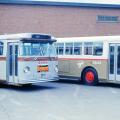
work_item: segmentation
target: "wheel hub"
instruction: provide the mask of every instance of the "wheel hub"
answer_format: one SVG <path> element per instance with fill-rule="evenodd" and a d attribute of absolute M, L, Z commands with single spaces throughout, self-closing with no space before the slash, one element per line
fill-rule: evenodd
<path fill-rule="evenodd" d="M 94 81 L 94 73 L 90 71 L 91 72 L 87 72 L 85 76 L 86 80 L 90 83 Z"/>

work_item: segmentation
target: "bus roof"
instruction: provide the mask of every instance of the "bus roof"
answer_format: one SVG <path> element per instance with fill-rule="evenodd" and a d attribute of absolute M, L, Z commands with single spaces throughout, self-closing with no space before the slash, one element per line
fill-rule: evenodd
<path fill-rule="evenodd" d="M 8 34 L 0 35 L 0 40 L 13 40 L 17 39 L 15 40 L 20 39 L 31 38 L 38 39 L 36 38 L 41 39 L 46 39 L 44 38 L 48 39 L 55 39 L 53 37 L 51 38 L 51 35 L 39 33 L 21 33 L 17 34 Z"/>
<path fill-rule="evenodd" d="M 76 42 L 80 42 L 84 41 L 88 42 L 97 41 L 119 41 L 120 43 L 120 35 L 115 35 L 117 36 L 95 36 L 81 37 L 67 37 L 61 38 L 57 38 L 57 42 L 74 42 L 72 41 Z"/>

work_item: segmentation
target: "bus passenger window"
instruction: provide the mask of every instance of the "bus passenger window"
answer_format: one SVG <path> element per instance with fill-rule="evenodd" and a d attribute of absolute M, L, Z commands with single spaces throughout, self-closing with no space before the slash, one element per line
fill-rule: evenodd
<path fill-rule="evenodd" d="M 74 55 L 81 55 L 82 51 L 82 43 L 77 42 L 75 43 L 74 44 Z"/>
<path fill-rule="evenodd" d="M 87 55 L 92 55 L 92 52 L 93 42 L 85 42 L 84 45 L 84 54 Z"/>
<path fill-rule="evenodd" d="M 102 55 L 103 51 L 103 43 L 99 43 L 95 42 L 97 43 L 93 43 L 93 55 L 99 56 Z"/>
<path fill-rule="evenodd" d="M 72 55 L 73 53 L 73 43 L 66 43 L 65 46 L 65 54 L 68 55 Z"/>
<path fill-rule="evenodd" d="M 4 43 L 0 42 L 0 55 L 3 55 L 3 44 Z"/>
<path fill-rule="evenodd" d="M 63 55 L 64 53 L 64 43 L 58 43 L 57 46 L 57 54 L 59 55 Z"/>

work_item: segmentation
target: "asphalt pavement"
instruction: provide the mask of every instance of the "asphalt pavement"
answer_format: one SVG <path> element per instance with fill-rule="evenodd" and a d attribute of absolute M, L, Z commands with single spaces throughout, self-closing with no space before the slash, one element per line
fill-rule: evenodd
<path fill-rule="evenodd" d="M 102 83 L 97 86 L 89 86 L 83 85 L 77 82 L 69 81 L 62 81 L 60 82 L 50 82 L 35 84 L 31 86 L 24 86 L 20 87 L 8 85 L 0 85 L 0 120 L 119 120 L 120 118 L 120 84 L 114 84 Z"/>

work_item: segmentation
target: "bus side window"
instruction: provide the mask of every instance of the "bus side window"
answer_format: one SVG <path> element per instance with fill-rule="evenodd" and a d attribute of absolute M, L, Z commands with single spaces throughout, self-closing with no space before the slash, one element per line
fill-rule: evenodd
<path fill-rule="evenodd" d="M 59 55 L 63 55 L 64 53 L 64 43 L 58 43 L 57 46 L 57 54 Z"/>
<path fill-rule="evenodd" d="M 99 56 L 102 55 L 103 51 L 103 43 L 98 42 L 94 42 L 96 43 L 93 43 L 93 55 Z"/>
<path fill-rule="evenodd" d="M 85 42 L 84 45 L 84 55 L 92 55 L 92 52 L 93 42 Z"/>
<path fill-rule="evenodd" d="M 4 43 L 0 42 L 0 55 L 3 55 L 3 44 Z"/>
<path fill-rule="evenodd" d="M 73 43 L 65 43 L 65 54 L 68 55 L 72 55 L 73 53 Z"/>
<path fill-rule="evenodd" d="M 74 55 L 81 55 L 82 53 L 82 43 L 76 42 L 74 44 Z"/>

